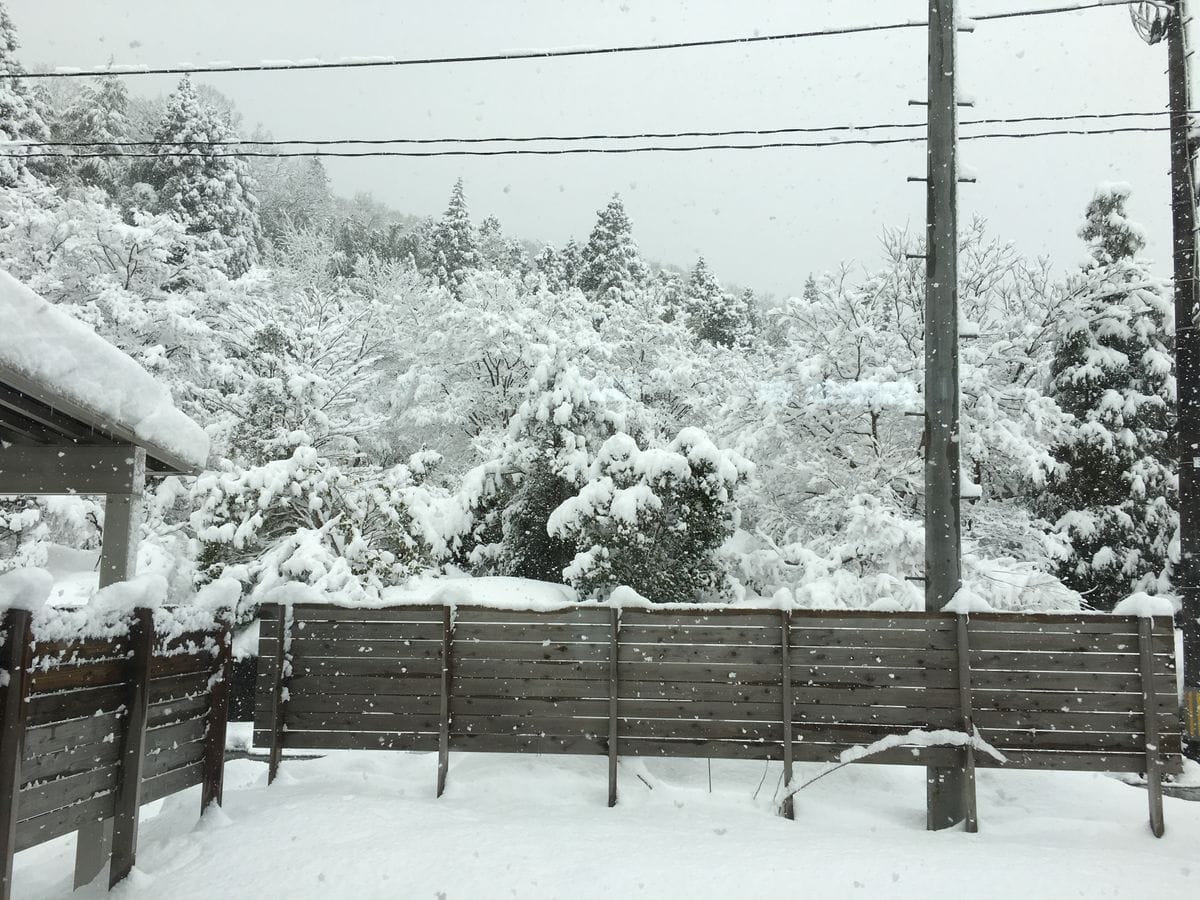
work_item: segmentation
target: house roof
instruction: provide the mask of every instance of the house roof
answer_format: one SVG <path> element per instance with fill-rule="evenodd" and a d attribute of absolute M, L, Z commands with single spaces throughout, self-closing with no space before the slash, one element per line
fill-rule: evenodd
<path fill-rule="evenodd" d="M 49 302 L 0 269 L 0 441 L 10 444 L 53 446 L 98 446 L 133 445 L 145 448 L 148 468 L 161 473 L 195 474 L 205 466 L 209 450 L 209 439 L 201 427 L 174 406 L 169 390 L 138 363 L 59 307 Z"/>

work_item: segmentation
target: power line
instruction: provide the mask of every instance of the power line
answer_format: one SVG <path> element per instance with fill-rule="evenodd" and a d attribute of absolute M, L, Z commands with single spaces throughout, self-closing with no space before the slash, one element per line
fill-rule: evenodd
<path fill-rule="evenodd" d="M 72 69 L 20 74 L 0 73 L 0 78 L 70 78 L 112 75 L 121 76 L 161 75 L 374 68 L 529 60 L 592 56 L 776 42 L 821 37 L 848 35 L 927 27 L 923 21 L 845 27 L 768 35 L 604 47 L 588 47 L 518 51 L 503 53 L 416 58 L 351 59 L 332 62 L 318 61 L 294 62 L 263 62 L 251 64 L 200 66 L 171 66 L 151 68 L 130 67 L 94 69 Z"/>
<path fill-rule="evenodd" d="M 753 137 L 790 134 L 812 134 L 926 128 L 926 122 L 878 123 L 704 131 L 636 132 L 632 133 L 471 137 L 284 139 L 236 139 L 224 141 L 182 140 L 178 141 L 133 140 L 87 141 L 15 141 L 10 143 L 23 148 L 170 147 L 243 147 L 360 145 L 364 146 L 557 142 L 572 142 L 610 140 L 664 139 L 706 137 Z M 968 119 L 960 121 L 961 126 L 1081 121 L 1098 121 L 1115 119 L 1164 117 L 1170 115 L 1168 110 L 1109 113 L 1088 113 Z"/>
<path fill-rule="evenodd" d="M 1130 0 L 1097 0 L 1093 2 L 1049 8 L 1019 11 L 998 12 L 964 17 L 971 21 L 994 21 L 1024 17 L 1060 14 L 1113 6 L 1127 6 Z"/>
<path fill-rule="evenodd" d="M 418 158 L 451 157 L 559 156 L 594 154 L 680 153 L 706 151 L 790 149 L 853 146 L 880 146 L 926 142 L 925 136 L 904 136 L 888 138 L 865 138 L 810 142 L 778 142 L 754 144 L 712 144 L 684 146 L 602 147 L 583 147 L 473 150 L 453 149 L 423 151 L 395 150 L 344 151 L 324 150 L 216 152 L 202 154 L 208 158 L 282 158 L 315 157 L 349 158 L 400 157 Z M 1032 132 L 1001 132 L 959 136 L 960 141 L 984 140 L 1027 139 L 1059 136 L 1089 136 L 1134 133 L 1152 133 L 1169 131 L 1169 126 L 1130 126 L 1102 129 L 1062 129 Z M 195 151 L 72 153 L 39 151 L 30 153 L 0 153 L 0 158 L 122 159 L 150 159 L 164 157 L 186 157 L 196 155 Z"/>
<path fill-rule="evenodd" d="M 587 47 L 516 51 L 503 53 L 417 58 L 384 58 L 350 59 L 332 62 L 319 61 L 283 62 L 266 61 L 250 64 L 223 64 L 207 66 L 120 67 L 60 69 L 48 72 L 20 73 L 0 72 L 0 80 L 18 78 L 41 79 L 91 77 L 111 75 L 123 77 L 132 76 L 375 68 L 548 59 L 743 45 L 902 30 L 928 27 L 928 22 L 903 22 L 841 27 L 778 34 L 602 47 Z M 1107 6 L 1123 5 L 1128 0 L 1096 0 L 1096 2 L 1060 7 L 992 13 L 969 17 L 971 21 L 979 22 L 1072 12 Z"/>

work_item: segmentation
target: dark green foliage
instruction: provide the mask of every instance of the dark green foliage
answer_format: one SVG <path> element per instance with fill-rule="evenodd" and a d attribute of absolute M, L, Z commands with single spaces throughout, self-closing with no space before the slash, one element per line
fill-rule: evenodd
<path fill-rule="evenodd" d="M 1140 230 L 1125 218 L 1126 189 L 1117 187 L 1099 192 L 1089 208 L 1081 236 L 1089 243 L 1093 258 L 1078 281 L 1076 313 L 1063 324 L 1052 367 L 1054 399 L 1075 418 L 1070 437 L 1053 449 L 1059 466 L 1039 500 L 1040 509 L 1069 543 L 1069 552 L 1059 565 L 1057 575 L 1096 608 L 1108 609 L 1135 590 L 1165 590 L 1170 543 L 1178 521 L 1174 508 L 1177 484 L 1170 442 L 1174 399 L 1173 367 L 1167 325 L 1171 310 L 1165 285 L 1152 277 L 1136 255 L 1143 246 Z"/>

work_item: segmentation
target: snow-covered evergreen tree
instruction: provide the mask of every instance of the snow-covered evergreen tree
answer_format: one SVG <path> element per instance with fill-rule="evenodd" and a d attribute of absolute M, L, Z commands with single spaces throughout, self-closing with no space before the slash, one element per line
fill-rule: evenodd
<path fill-rule="evenodd" d="M 732 451 L 719 450 L 700 429 L 688 428 L 668 446 L 643 449 L 626 433 L 615 434 L 602 445 L 580 492 L 553 511 L 548 523 L 550 534 L 577 543 L 579 551 L 564 572 L 564 578 L 584 596 L 606 598 L 613 589 L 623 585 L 656 602 L 688 602 L 725 597 L 729 588 L 717 551 L 732 533 L 736 522 L 734 491 L 753 472 L 750 463 Z"/>
<path fill-rule="evenodd" d="M 698 338 L 720 346 L 731 347 L 747 342 L 752 329 L 751 312 L 744 295 L 736 296 L 725 291 L 702 257 L 697 262 L 689 279 L 683 301 L 688 325 Z"/>
<path fill-rule="evenodd" d="M 7 77 L 0 78 L 0 141 L 44 141 L 49 139 L 49 131 L 34 96 L 18 76 L 24 74 L 24 69 L 15 57 L 19 45 L 15 29 L 6 7 L 0 3 L 0 73 Z M 0 159 L 0 188 L 12 187 L 17 183 L 24 168 L 24 161 L 11 158 Z"/>
<path fill-rule="evenodd" d="M 64 136 L 66 140 L 98 145 L 84 149 L 85 153 L 110 153 L 119 151 L 121 142 L 130 137 L 129 96 L 122 80 L 114 75 L 105 75 L 83 86 L 67 115 L 63 124 L 67 132 Z M 80 160 L 74 167 L 75 176 L 84 184 L 101 187 L 114 199 L 118 197 L 128 174 L 128 164 L 122 159 L 101 158 Z"/>
<path fill-rule="evenodd" d="M 1052 369 L 1052 394 L 1064 411 L 1075 417 L 1069 439 L 1053 449 L 1060 466 L 1042 495 L 1041 506 L 1070 546 L 1059 567 L 1059 578 L 1082 593 L 1094 607 L 1107 609 L 1135 590 L 1165 590 L 1170 544 L 1177 525 L 1175 502 L 1177 483 L 1170 444 L 1175 388 L 1170 339 L 1172 308 L 1166 283 L 1153 276 L 1139 254 L 1146 243 L 1141 228 L 1127 218 L 1125 206 L 1130 191 L 1127 185 L 1102 185 L 1089 206 L 1080 236 L 1087 242 L 1092 257 L 1074 286 L 1075 308 L 1062 325 Z"/>
<path fill-rule="evenodd" d="M 582 266 L 578 278 L 578 285 L 588 296 L 606 305 L 627 301 L 647 283 L 648 271 L 632 234 L 632 227 L 619 195 L 614 194 L 607 206 L 598 213 L 598 219 L 582 252 Z"/>
<path fill-rule="evenodd" d="M 531 378 L 524 401 L 512 419 L 506 440 L 495 458 L 466 476 L 462 502 L 474 521 L 462 551 L 467 562 L 477 570 L 562 583 L 567 568 L 580 549 L 571 537 L 549 531 L 550 515 L 582 488 L 601 444 L 615 433 L 637 431 L 636 405 L 607 381 L 583 377 L 575 368 L 558 360 L 541 365 Z"/>
<path fill-rule="evenodd" d="M 465 197 L 464 183 L 460 177 L 453 188 L 447 210 L 435 226 L 432 237 L 432 252 L 438 280 L 456 297 L 461 297 L 463 285 L 471 271 L 479 269 L 482 261 L 477 233 L 471 221 Z"/>
<path fill-rule="evenodd" d="M 230 149 L 223 143 L 237 138 L 216 110 L 201 100 L 189 77 L 185 76 L 171 96 L 154 136 L 156 157 L 146 169 L 146 179 L 156 193 L 156 209 L 179 220 L 202 246 L 220 253 L 225 271 L 236 276 L 248 270 L 258 259 L 261 237 L 254 183 L 248 167 L 242 159 L 226 155 Z"/>

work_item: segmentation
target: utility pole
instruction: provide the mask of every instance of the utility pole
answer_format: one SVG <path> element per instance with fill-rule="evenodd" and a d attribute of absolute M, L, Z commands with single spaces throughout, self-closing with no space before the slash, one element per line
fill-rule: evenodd
<path fill-rule="evenodd" d="M 927 611 L 939 610 L 952 600 L 961 585 L 961 566 L 958 323 L 957 135 L 956 50 L 957 27 L 954 0 L 929 0 L 928 139 L 925 340 L 925 607 Z M 965 773 L 962 768 L 927 767 L 927 828 L 934 831 L 951 826 L 965 819 Z"/>
<path fill-rule="evenodd" d="M 1170 126 L 1177 419 L 1180 538 L 1180 558 L 1172 579 L 1182 601 L 1180 620 L 1183 637 L 1184 707 L 1184 736 L 1195 758 L 1200 754 L 1200 480 L 1197 476 L 1200 465 L 1200 336 L 1196 324 L 1198 310 L 1196 225 L 1195 145 L 1190 137 L 1190 101 L 1185 0 L 1144 0 L 1129 7 L 1136 30 L 1149 45 L 1167 41 Z"/>
<path fill-rule="evenodd" d="M 1183 664 L 1185 696 L 1185 736 L 1196 751 L 1200 742 L 1200 530 L 1200 497 L 1197 470 L 1200 454 L 1200 334 L 1197 330 L 1196 225 L 1194 150 L 1190 137 L 1190 95 L 1187 63 L 1185 1 L 1177 0 L 1167 18 L 1168 68 L 1169 73 L 1175 334 L 1179 468 L 1180 557 L 1175 580 L 1183 604 L 1180 618 L 1183 634 Z"/>

